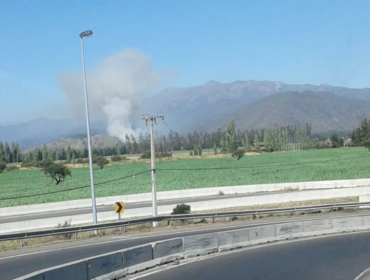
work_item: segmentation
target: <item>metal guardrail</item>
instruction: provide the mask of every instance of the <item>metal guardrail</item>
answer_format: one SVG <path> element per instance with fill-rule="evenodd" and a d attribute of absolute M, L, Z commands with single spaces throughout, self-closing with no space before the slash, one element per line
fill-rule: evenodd
<path fill-rule="evenodd" d="M 0 235 L 0 241 L 17 240 L 28 238 L 40 237 L 64 234 L 70 234 L 89 231 L 119 227 L 129 226 L 151 222 L 169 221 L 176 220 L 212 218 L 223 217 L 240 216 L 264 214 L 281 213 L 300 211 L 311 211 L 324 209 L 328 209 L 351 208 L 361 206 L 370 206 L 370 202 L 354 202 L 348 203 L 327 204 L 295 207 L 283 208 L 261 209 L 256 209 L 240 211 L 233 211 L 209 213 L 172 215 L 162 215 L 154 217 L 143 218 L 123 221 L 112 222 L 95 225 L 90 225 L 70 227 L 50 229 L 37 231 L 3 234 Z"/>

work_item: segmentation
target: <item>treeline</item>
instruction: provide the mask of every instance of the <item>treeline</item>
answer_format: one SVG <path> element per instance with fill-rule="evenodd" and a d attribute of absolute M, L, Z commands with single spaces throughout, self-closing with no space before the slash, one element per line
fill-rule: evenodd
<path fill-rule="evenodd" d="M 8 142 L 4 142 L 4 143 L 0 141 L 0 162 L 8 163 L 17 162 L 21 162 L 23 159 L 20 149 L 20 147 L 19 143 L 15 142 L 11 142 L 10 145 Z"/>
<path fill-rule="evenodd" d="M 220 129 L 215 132 L 207 133 L 209 132 L 201 133 L 195 132 L 182 135 L 172 130 L 166 135 L 155 134 L 155 148 L 157 153 L 166 153 L 174 151 L 185 150 L 191 151 L 195 155 L 201 155 L 203 149 L 214 149 L 216 154 L 218 152 L 233 152 L 236 148 L 240 147 L 247 151 L 251 149 L 256 150 L 260 150 L 260 143 L 263 142 L 266 152 L 279 151 L 286 151 L 312 149 L 318 147 L 318 138 L 311 138 L 311 130 L 310 126 L 289 126 L 278 128 L 255 130 L 247 130 L 243 131 L 235 129 L 234 121 L 230 120 L 225 130 Z M 22 153 L 17 142 L 5 143 L 0 142 L 0 161 L 7 163 L 27 161 L 42 161 L 46 159 L 53 160 L 63 160 L 69 162 L 73 162 L 77 159 L 88 157 L 88 151 L 87 147 L 80 149 L 72 148 L 70 145 L 65 148 L 55 149 L 51 149 L 44 145 Z M 92 147 L 92 154 L 96 156 L 108 156 L 132 154 L 142 154 L 150 149 L 150 135 L 141 133 L 136 137 L 133 135 L 126 135 L 124 142 L 111 147 Z"/>
<path fill-rule="evenodd" d="M 311 137 L 310 132 L 310 127 L 306 125 L 307 126 L 286 127 L 269 129 L 264 131 L 263 138 L 265 150 L 266 152 L 281 151 L 285 151 L 306 150 L 318 148 L 319 142 L 319 137 Z"/>

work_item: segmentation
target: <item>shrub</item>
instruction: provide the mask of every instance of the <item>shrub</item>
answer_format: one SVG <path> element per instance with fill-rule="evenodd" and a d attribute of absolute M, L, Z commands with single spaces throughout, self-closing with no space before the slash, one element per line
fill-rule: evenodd
<path fill-rule="evenodd" d="M 15 171 L 19 170 L 19 167 L 15 166 L 8 166 L 10 167 L 6 167 L 6 171 Z M 1 171 L 1 166 L 0 169 Z"/>
<path fill-rule="evenodd" d="M 96 158 L 96 164 L 101 168 L 99 169 L 103 169 L 105 165 L 107 165 L 109 162 L 109 160 L 102 156 L 100 156 Z"/>
<path fill-rule="evenodd" d="M 37 167 L 39 166 L 38 162 L 34 161 L 23 161 L 21 165 L 21 167 L 27 168 L 30 167 Z"/>
<path fill-rule="evenodd" d="M 157 158 L 165 158 L 172 157 L 172 152 L 159 152 L 161 153 L 156 153 L 155 156 Z M 151 151 L 148 150 L 144 152 L 141 156 L 142 159 L 150 159 L 151 157 Z"/>
<path fill-rule="evenodd" d="M 6 163 L 4 162 L 0 162 L 0 173 L 2 173 L 6 168 Z"/>
<path fill-rule="evenodd" d="M 70 220 L 66 220 L 63 224 L 59 223 L 56 227 L 57 228 L 62 228 L 71 227 L 71 223 L 72 219 L 68 219 Z M 73 233 L 66 233 L 60 236 L 64 238 L 67 239 L 71 239 L 73 235 Z"/>
<path fill-rule="evenodd" d="M 232 153 L 232 157 L 236 157 L 238 159 L 236 160 L 240 160 L 244 155 L 244 152 L 246 152 L 242 149 L 238 149 L 236 150 Z"/>
<path fill-rule="evenodd" d="M 79 164 L 83 164 L 88 163 L 88 159 L 85 159 L 79 158 L 75 160 L 75 163 Z"/>
<path fill-rule="evenodd" d="M 148 150 L 144 151 L 144 152 L 141 156 L 142 159 L 150 159 L 151 157 L 151 151 L 149 150 Z"/>
<path fill-rule="evenodd" d="M 173 210 L 172 214 L 189 214 L 191 211 L 191 206 L 186 204 L 179 204 L 181 205 L 177 205 Z"/>
<path fill-rule="evenodd" d="M 111 157 L 111 161 L 116 162 L 118 162 L 122 160 L 122 157 L 118 155 L 113 156 Z"/>
<path fill-rule="evenodd" d="M 157 153 L 156 156 L 158 158 L 165 158 L 172 157 L 172 152 L 160 152 L 162 153 Z"/>

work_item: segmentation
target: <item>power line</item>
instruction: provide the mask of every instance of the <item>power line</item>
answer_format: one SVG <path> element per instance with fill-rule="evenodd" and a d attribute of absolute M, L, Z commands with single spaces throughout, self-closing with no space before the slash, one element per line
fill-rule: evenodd
<path fill-rule="evenodd" d="M 331 162 L 336 161 L 340 161 L 358 159 L 367 158 L 369 157 L 364 156 L 360 157 L 354 157 L 334 160 L 318 161 L 314 161 L 298 163 L 287 164 L 271 165 L 249 166 L 220 167 L 196 168 L 159 168 L 146 170 L 138 173 L 110 180 L 94 184 L 97 185 L 101 185 L 113 182 L 130 178 L 147 173 L 155 171 L 204 171 L 219 170 L 242 169 L 252 169 L 259 168 L 280 167 L 293 166 L 310 164 Z M 14 197 L 10 197 L 0 198 L 0 202 L 1 201 L 26 198 L 38 196 L 42 196 L 59 193 L 77 190 L 90 187 L 90 185 L 85 185 L 83 186 L 55 191 L 44 193 L 33 194 L 22 196 Z"/>
<path fill-rule="evenodd" d="M 85 185 L 83 186 L 72 188 L 61 190 L 44 193 L 33 194 L 22 196 L 14 197 L 10 197 L 0 198 L 0 202 L 1 201 L 26 198 L 38 196 L 42 196 L 59 193 L 77 190 L 90 187 L 90 185 Z M 147 170 L 145 171 L 118 178 L 106 181 L 101 182 L 99 183 L 95 183 L 95 186 L 113 182 L 125 179 L 134 177 L 140 175 L 150 172 L 151 172 L 151 170 Z"/>

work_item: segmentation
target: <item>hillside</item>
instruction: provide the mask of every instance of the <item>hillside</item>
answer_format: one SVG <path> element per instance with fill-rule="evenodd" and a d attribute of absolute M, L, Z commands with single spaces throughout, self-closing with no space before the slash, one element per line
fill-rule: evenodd
<path fill-rule="evenodd" d="M 258 101 L 267 97 L 277 95 L 276 100 L 280 98 L 280 94 L 286 92 L 294 92 L 298 93 L 311 92 L 318 92 L 322 95 L 330 94 L 334 94 L 341 98 L 336 100 L 338 108 L 340 102 L 346 103 L 349 100 L 370 100 L 370 88 L 359 89 L 355 89 L 325 85 L 291 85 L 279 82 L 263 81 L 252 81 L 238 81 L 224 84 L 212 81 L 198 87 L 184 88 L 169 88 L 162 91 L 144 102 L 143 111 L 146 113 L 156 113 L 160 112 L 164 114 L 169 127 L 174 130 L 188 132 L 200 129 L 210 131 L 215 128 L 215 122 L 222 120 L 224 115 L 228 118 L 233 115 L 241 107 Z M 322 119 L 323 124 L 320 124 L 316 131 L 323 131 L 325 127 L 342 130 L 348 130 L 347 122 L 341 122 L 336 125 L 332 124 L 325 124 L 328 120 Z M 353 122 L 366 115 L 366 112 L 360 110 L 356 116 L 352 116 L 351 127 L 353 127 Z M 247 122 L 249 124 L 255 126 L 250 128 L 266 127 L 264 124 L 259 124 L 256 119 L 253 123 Z M 298 119 L 302 123 L 310 122 L 311 118 L 304 119 L 302 114 Z M 259 110 L 263 114 L 264 111 L 269 112 L 271 108 L 267 109 L 260 105 Z M 309 116 L 313 112 L 310 108 L 306 115 Z M 242 119 L 243 114 L 239 114 L 239 118 Z M 319 114 L 316 118 L 320 118 L 323 114 Z M 290 119 L 291 115 L 284 118 Z M 294 102 L 291 106 L 297 106 Z M 312 105 L 315 100 L 311 100 Z M 355 104 L 361 104 L 360 101 Z M 316 120 L 314 123 L 319 124 Z"/>
<path fill-rule="evenodd" d="M 276 126 L 310 124 L 314 133 L 324 133 L 336 131 L 348 131 L 353 129 L 359 125 L 361 119 L 370 116 L 370 100 L 352 100 L 333 94 L 325 92 L 307 92 L 289 92 L 272 95 L 254 103 L 242 106 L 233 112 L 218 118 L 212 123 L 207 123 L 200 126 L 200 130 L 207 130 L 212 131 L 226 127 L 228 119 L 234 119 L 237 128 L 244 129 L 252 129 L 270 128 Z"/>

